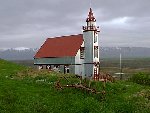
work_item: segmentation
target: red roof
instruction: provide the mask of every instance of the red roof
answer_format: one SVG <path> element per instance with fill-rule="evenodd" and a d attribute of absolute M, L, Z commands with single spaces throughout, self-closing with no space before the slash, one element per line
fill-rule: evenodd
<path fill-rule="evenodd" d="M 76 55 L 78 50 L 79 50 L 81 45 L 82 45 L 83 41 L 83 35 L 81 34 L 77 35 L 65 36 L 60 37 L 50 38 L 48 38 L 38 51 L 34 57 L 35 58 L 42 58 L 57 57 L 73 56 L 75 56 Z"/>

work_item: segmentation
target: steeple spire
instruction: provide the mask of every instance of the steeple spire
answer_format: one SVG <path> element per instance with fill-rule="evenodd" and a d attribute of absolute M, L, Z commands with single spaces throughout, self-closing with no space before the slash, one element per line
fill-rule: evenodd
<path fill-rule="evenodd" d="M 92 9 L 91 7 L 88 15 L 88 16 L 86 20 L 86 22 L 92 21 L 95 22 L 96 20 L 93 14 Z"/>

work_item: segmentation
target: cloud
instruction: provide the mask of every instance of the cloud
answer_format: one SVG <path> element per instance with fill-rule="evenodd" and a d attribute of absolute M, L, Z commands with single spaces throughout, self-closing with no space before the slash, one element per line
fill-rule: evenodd
<path fill-rule="evenodd" d="M 120 18 L 115 18 L 111 20 L 102 22 L 101 25 L 102 26 L 104 26 L 115 29 L 115 28 L 128 29 L 132 28 L 130 22 L 132 19 L 131 17 L 118 17 Z"/>
<path fill-rule="evenodd" d="M 45 1 L 37 0 L 0 0 L 0 18 L 1 16 L 0 23 L 0 48 L 4 48 L 27 47 L 40 47 L 47 37 L 52 37 L 64 35 L 68 35 L 82 33 L 82 26 L 86 24 L 85 22 L 90 6 L 89 1 L 73 0 L 43 0 Z M 100 38 L 100 42 L 104 46 L 143 46 L 150 47 L 150 35 L 149 31 L 150 27 L 150 17 L 149 13 L 150 7 L 150 0 L 110 0 L 112 1 L 104 0 L 99 0 L 97 1 L 92 1 L 92 7 L 95 16 L 97 20 L 97 25 L 99 25 L 101 29 Z"/>

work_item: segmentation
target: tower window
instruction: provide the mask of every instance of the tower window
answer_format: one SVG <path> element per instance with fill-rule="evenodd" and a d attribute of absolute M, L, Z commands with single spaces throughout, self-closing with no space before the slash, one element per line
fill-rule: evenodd
<path fill-rule="evenodd" d="M 80 47 L 80 59 L 84 59 L 84 47 Z"/>
<path fill-rule="evenodd" d="M 97 36 L 94 36 L 94 43 L 98 42 L 97 41 Z"/>
<path fill-rule="evenodd" d="M 98 46 L 94 46 L 94 58 L 98 58 Z"/>

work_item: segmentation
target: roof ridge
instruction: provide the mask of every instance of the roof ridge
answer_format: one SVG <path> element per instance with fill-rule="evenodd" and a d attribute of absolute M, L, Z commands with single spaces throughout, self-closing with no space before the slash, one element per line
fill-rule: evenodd
<path fill-rule="evenodd" d="M 82 34 L 75 34 L 73 35 L 66 35 L 53 37 L 46 38 L 49 39 L 58 38 L 62 38 L 72 36 L 84 35 Z"/>

